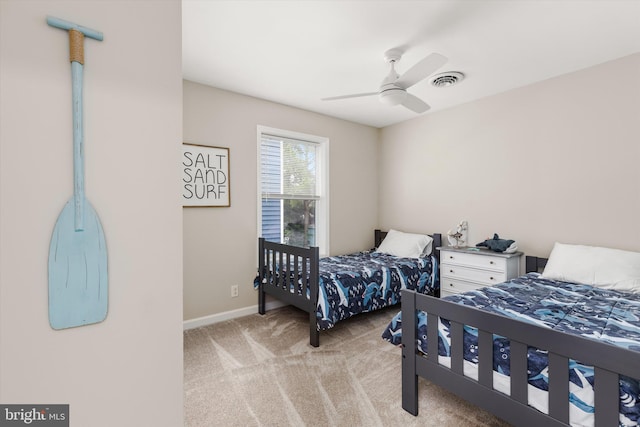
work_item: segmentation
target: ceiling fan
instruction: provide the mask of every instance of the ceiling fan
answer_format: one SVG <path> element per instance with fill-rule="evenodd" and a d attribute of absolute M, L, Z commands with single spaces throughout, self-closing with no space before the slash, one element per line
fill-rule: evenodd
<path fill-rule="evenodd" d="M 390 64 L 390 72 L 383 80 L 377 92 L 363 93 L 324 98 L 323 101 L 378 95 L 381 102 L 390 105 L 396 105 L 400 104 L 409 109 L 417 113 L 422 113 L 428 110 L 431 106 L 405 90 L 423 80 L 447 62 L 447 58 L 437 53 L 432 53 L 424 58 L 400 76 L 395 70 L 394 66 L 401 58 L 403 51 L 399 49 L 390 49 L 384 53 L 385 61 Z"/>

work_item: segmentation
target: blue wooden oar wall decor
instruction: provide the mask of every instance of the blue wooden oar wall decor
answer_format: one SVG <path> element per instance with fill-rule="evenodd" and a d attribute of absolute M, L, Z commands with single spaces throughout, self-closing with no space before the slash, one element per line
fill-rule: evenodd
<path fill-rule="evenodd" d="M 103 41 L 103 33 L 57 18 L 47 17 L 47 22 L 50 26 L 67 30 L 69 37 L 72 85 L 73 159 L 73 179 L 74 185 L 73 196 L 65 205 L 57 219 L 51 238 L 48 263 L 49 305 L 49 321 L 52 329 L 63 329 L 101 322 L 106 318 L 108 303 L 107 249 L 103 228 L 96 212 L 85 196 L 84 183 L 84 139 L 83 116 L 83 85 L 84 37 Z"/>

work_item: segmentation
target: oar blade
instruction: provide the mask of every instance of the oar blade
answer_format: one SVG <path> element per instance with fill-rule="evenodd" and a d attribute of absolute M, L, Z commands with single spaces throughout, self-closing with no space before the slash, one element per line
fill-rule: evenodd
<path fill-rule="evenodd" d="M 103 229 L 97 214 L 89 202 L 85 198 L 84 231 L 75 231 L 74 203 L 72 198 L 64 207 L 56 222 L 50 244 L 48 273 L 49 279 L 49 319 L 52 329 L 62 329 L 102 322 L 107 315 L 108 293 L 107 248 Z"/>

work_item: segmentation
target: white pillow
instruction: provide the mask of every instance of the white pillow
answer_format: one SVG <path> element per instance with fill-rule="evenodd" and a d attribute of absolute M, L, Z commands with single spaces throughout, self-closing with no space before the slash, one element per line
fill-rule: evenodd
<path fill-rule="evenodd" d="M 376 251 L 400 257 L 409 258 L 417 258 L 425 256 L 431 253 L 431 247 L 433 239 L 429 236 L 420 234 L 406 233 L 391 229 L 388 232 L 386 236 Z"/>
<path fill-rule="evenodd" d="M 598 247 L 555 243 L 543 273 L 542 277 L 555 280 L 570 282 L 581 283 L 607 289 L 612 289 L 637 293 L 640 292 L 640 253 L 614 249 Z"/>

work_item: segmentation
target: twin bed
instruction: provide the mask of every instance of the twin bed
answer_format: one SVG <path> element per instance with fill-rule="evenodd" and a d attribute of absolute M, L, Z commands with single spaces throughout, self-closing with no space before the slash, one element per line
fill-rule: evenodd
<path fill-rule="evenodd" d="M 445 388 L 513 424 L 526 426 L 559 425 L 634 426 L 640 423 L 640 302 L 638 267 L 632 267 L 626 278 L 624 270 L 631 264 L 640 265 L 639 259 L 621 263 L 620 251 L 605 254 L 580 247 L 556 244 L 549 260 L 555 262 L 543 274 L 537 273 L 546 263 L 546 259 L 526 257 L 527 274 L 502 284 L 441 299 L 406 290 L 402 294 L 402 309 L 383 333 L 383 338 L 402 347 L 402 407 L 413 415 L 418 415 L 418 378 L 422 377 Z M 430 343 L 437 343 L 438 351 L 428 352 Z"/>
<path fill-rule="evenodd" d="M 390 239 L 385 239 L 387 232 L 375 230 L 374 245 L 376 249 L 347 255 L 321 258 L 317 247 L 305 248 L 271 242 L 259 238 L 259 260 L 258 275 L 254 283 L 259 293 L 259 313 L 264 314 L 267 294 L 309 313 L 310 344 L 318 348 L 320 331 L 331 328 L 338 322 L 360 313 L 371 311 L 399 303 L 402 289 L 411 289 L 423 294 L 439 296 L 439 282 L 436 257 L 430 253 L 442 243 L 440 233 L 430 236 L 389 230 Z M 405 257 L 401 255 L 417 255 L 414 257 Z"/>

